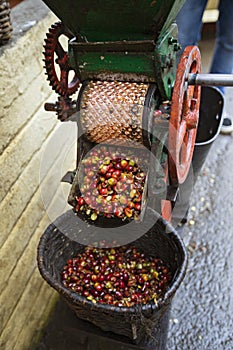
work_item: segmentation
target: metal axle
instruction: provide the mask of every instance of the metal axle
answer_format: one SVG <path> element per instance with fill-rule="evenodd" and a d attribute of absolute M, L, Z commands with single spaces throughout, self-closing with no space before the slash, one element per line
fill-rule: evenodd
<path fill-rule="evenodd" d="M 191 73 L 190 75 L 189 73 L 187 80 L 189 85 L 193 85 L 210 86 L 233 86 L 233 74 L 195 74 Z"/>

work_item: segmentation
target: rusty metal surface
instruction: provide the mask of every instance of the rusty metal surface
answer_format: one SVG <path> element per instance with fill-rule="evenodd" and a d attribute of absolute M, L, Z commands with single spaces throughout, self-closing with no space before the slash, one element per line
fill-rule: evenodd
<path fill-rule="evenodd" d="M 90 73 L 93 80 L 112 81 L 130 82 L 145 83 L 152 83 L 150 82 L 157 83 L 155 75 L 153 79 L 150 78 L 152 77 L 147 76 L 143 73 L 127 72 L 126 73 L 105 71 L 101 70 L 103 71 L 94 72 Z M 85 73 L 86 72 L 82 72 L 82 76 L 84 80 L 88 80 L 90 77 L 89 72 Z"/>
<path fill-rule="evenodd" d="M 172 97 L 172 104 L 169 128 L 169 167 L 170 173 L 173 183 L 183 183 L 187 177 L 191 162 L 193 153 L 197 129 L 199 115 L 200 95 L 200 87 L 196 86 L 187 86 L 186 78 L 189 73 L 199 73 L 201 70 L 201 60 L 199 48 L 195 46 L 187 46 L 182 55 L 178 66 L 175 84 Z"/>
<path fill-rule="evenodd" d="M 50 27 L 48 32 L 46 36 L 44 47 L 44 58 L 46 74 L 49 81 L 50 85 L 55 92 L 62 96 L 69 96 L 76 92 L 79 86 L 79 80 L 69 63 L 69 58 L 68 54 L 65 49 L 62 45 L 60 41 L 60 37 L 66 37 L 67 41 L 71 39 L 73 35 L 61 22 L 57 22 Z M 73 75 L 72 80 L 68 79 Z"/>
<path fill-rule="evenodd" d="M 102 143 L 111 141 L 111 143 L 130 140 L 135 141 L 139 143 L 143 143 L 142 126 L 142 121 L 144 104 L 148 88 L 148 84 L 140 83 L 118 82 L 116 81 L 110 82 L 92 81 L 82 90 L 80 97 L 80 118 L 83 131 L 90 142 Z"/>

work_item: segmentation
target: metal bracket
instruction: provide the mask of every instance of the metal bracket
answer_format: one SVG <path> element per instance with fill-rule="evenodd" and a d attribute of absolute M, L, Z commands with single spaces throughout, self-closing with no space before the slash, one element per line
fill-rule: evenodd
<path fill-rule="evenodd" d="M 76 170 L 72 171 L 69 171 L 62 177 L 61 182 L 72 184 L 75 176 Z"/>

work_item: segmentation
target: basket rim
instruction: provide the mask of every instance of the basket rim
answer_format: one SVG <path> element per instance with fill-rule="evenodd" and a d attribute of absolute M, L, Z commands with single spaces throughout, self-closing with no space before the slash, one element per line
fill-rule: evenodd
<path fill-rule="evenodd" d="M 83 304 L 91 309 L 106 311 L 112 311 L 125 314 L 127 312 L 130 316 L 130 314 L 135 315 L 135 311 L 141 310 L 141 312 L 152 311 L 157 311 L 167 304 L 172 296 L 174 295 L 184 278 L 187 267 L 188 261 L 188 257 L 186 249 L 182 239 L 178 233 L 172 225 L 153 210 L 156 214 L 157 220 L 163 224 L 166 230 L 166 234 L 170 237 L 183 253 L 183 260 L 181 264 L 180 269 L 174 277 L 174 281 L 170 288 L 157 300 L 157 303 L 151 302 L 144 304 L 137 304 L 131 307 L 127 307 L 115 306 L 107 304 L 94 303 L 79 294 L 64 287 L 61 282 L 52 278 L 50 273 L 46 270 L 44 256 L 44 251 L 48 240 L 52 230 L 56 229 L 56 231 L 58 230 L 55 224 L 53 223 L 50 224 L 40 238 L 39 244 L 37 250 L 37 260 L 38 268 L 42 276 L 48 283 L 52 287 L 57 291 L 63 295 L 66 299 L 69 297 L 77 303 Z M 67 237 L 62 233 L 60 234 Z"/>

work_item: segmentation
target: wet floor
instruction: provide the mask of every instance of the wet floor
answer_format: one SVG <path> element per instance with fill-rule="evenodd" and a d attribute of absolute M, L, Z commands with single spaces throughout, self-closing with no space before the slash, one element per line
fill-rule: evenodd
<path fill-rule="evenodd" d="M 233 286 L 233 228 L 232 224 L 233 214 L 233 178 L 232 174 L 233 164 L 233 137 L 220 135 L 209 153 L 207 161 L 197 181 L 191 201 L 191 206 L 189 214 L 189 221 L 182 234 L 189 253 L 189 263 L 186 276 L 174 299 L 171 316 L 168 344 L 168 349 L 203 350 L 233 350 Z"/>

